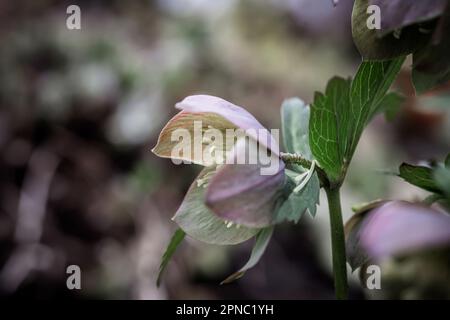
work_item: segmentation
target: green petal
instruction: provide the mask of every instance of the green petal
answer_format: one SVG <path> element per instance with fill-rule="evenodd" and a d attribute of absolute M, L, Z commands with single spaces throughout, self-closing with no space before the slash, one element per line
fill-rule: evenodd
<path fill-rule="evenodd" d="M 260 229 L 252 228 L 248 228 L 243 226 L 231 225 L 213 214 L 204 204 L 205 197 L 206 185 L 202 184 L 198 186 L 197 180 L 202 179 L 214 169 L 211 168 L 204 168 L 197 178 L 192 184 L 185 197 L 180 207 L 173 218 L 173 219 L 180 227 L 188 235 L 195 239 L 206 243 L 222 245 L 231 245 L 240 243 L 245 241 L 257 234 Z"/>
<path fill-rule="evenodd" d="M 238 271 L 234 273 L 221 282 L 221 284 L 224 284 L 232 282 L 240 278 L 244 275 L 246 271 L 254 267 L 258 263 L 265 251 L 273 233 L 273 227 L 269 227 L 261 230 L 258 234 L 256 238 L 255 244 L 251 253 L 251 255 L 247 263 Z"/>

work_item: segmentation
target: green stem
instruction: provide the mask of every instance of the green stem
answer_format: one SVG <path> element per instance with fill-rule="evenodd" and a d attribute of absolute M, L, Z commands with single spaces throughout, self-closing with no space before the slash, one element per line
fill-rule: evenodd
<path fill-rule="evenodd" d="M 280 155 L 281 159 L 287 163 L 294 163 L 299 165 L 303 167 L 308 169 L 311 167 L 312 163 L 311 161 L 303 157 L 299 154 L 286 153 L 280 152 Z"/>
<path fill-rule="evenodd" d="M 346 263 L 345 240 L 342 216 L 340 198 L 340 188 L 325 188 L 327 196 L 329 208 L 331 233 L 332 250 L 333 270 L 334 276 L 335 294 L 337 299 L 347 299 L 348 289 Z"/>
<path fill-rule="evenodd" d="M 326 191 L 329 207 L 331 231 L 332 251 L 333 268 L 336 299 L 346 299 L 348 294 L 348 289 L 346 263 L 345 240 L 342 216 L 340 198 L 340 187 L 336 185 L 331 184 L 324 171 L 320 167 L 316 166 L 315 169 L 318 174 L 322 186 Z M 310 169 L 313 163 L 298 154 L 282 153 L 280 155 L 283 161 L 287 163 L 295 163 L 305 168 Z"/>
<path fill-rule="evenodd" d="M 297 154 L 286 153 L 280 152 L 280 156 L 283 161 L 288 164 L 291 163 L 299 165 L 304 168 L 306 169 L 310 169 L 312 165 L 312 161 L 302 157 L 301 155 Z M 322 188 L 329 185 L 327 177 L 325 173 L 320 167 L 316 166 L 315 169 L 319 177 L 321 184 Z"/>

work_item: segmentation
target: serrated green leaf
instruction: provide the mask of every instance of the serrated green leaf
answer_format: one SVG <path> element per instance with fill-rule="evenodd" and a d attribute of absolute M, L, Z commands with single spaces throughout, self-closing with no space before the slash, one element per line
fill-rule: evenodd
<path fill-rule="evenodd" d="M 336 181 L 340 178 L 344 165 L 344 156 L 349 134 L 350 102 L 349 94 L 350 88 L 350 80 L 346 80 L 338 77 L 333 77 L 328 83 L 324 94 L 320 93 L 316 93 L 311 109 L 311 113 L 309 125 L 310 130 L 309 137 L 311 150 L 314 156 L 330 178 Z"/>
<path fill-rule="evenodd" d="M 258 263 L 265 251 L 273 233 L 273 227 L 268 227 L 260 231 L 256 237 L 256 240 L 249 259 L 247 263 L 238 271 L 234 273 L 221 282 L 221 284 L 224 284 L 232 282 L 242 277 L 245 273 L 247 271 L 252 268 Z"/>
<path fill-rule="evenodd" d="M 393 83 L 403 64 L 405 57 L 401 57 L 396 59 L 387 61 L 379 61 L 363 62 L 360 67 L 352 83 L 350 93 L 351 104 L 350 121 L 352 125 L 350 131 L 353 135 L 351 139 L 350 147 L 346 151 L 346 158 L 351 158 L 364 128 L 368 122 L 378 110 L 378 107 L 385 97 L 387 92 Z"/>
<path fill-rule="evenodd" d="M 287 181 L 286 193 L 288 194 L 287 198 L 277 210 L 276 215 L 277 222 L 290 221 L 297 223 L 303 215 L 306 210 L 307 210 L 313 218 L 316 213 L 316 207 L 319 202 L 320 186 L 319 179 L 316 172 L 312 173 L 310 178 L 301 190 L 295 191 L 293 190 L 299 185 L 300 181 L 297 183 L 294 179 L 299 176 L 299 174 L 287 169 L 285 171 L 288 178 Z"/>
<path fill-rule="evenodd" d="M 291 98 L 284 101 L 281 108 L 281 114 L 284 145 L 288 153 L 297 153 L 309 160 L 313 160 L 311 151 L 309 145 L 309 126 L 310 108 L 300 98 Z"/>
<path fill-rule="evenodd" d="M 324 94 L 316 93 L 314 101 L 311 107 L 310 126 L 310 145 L 312 153 L 333 183 L 341 183 L 345 174 L 349 163 L 352 157 L 363 130 L 371 118 L 377 113 L 386 93 L 400 70 L 405 58 L 401 57 L 391 61 L 368 61 L 361 64 L 353 81 L 335 77 L 330 80 Z"/>
<path fill-rule="evenodd" d="M 168 264 L 171 258 L 175 252 L 180 243 L 182 242 L 185 236 L 185 232 L 181 229 L 177 229 L 175 233 L 173 235 L 162 257 L 162 258 L 156 283 L 158 288 L 159 287 L 164 271 Z"/>
<path fill-rule="evenodd" d="M 237 244 L 245 241 L 257 234 L 260 229 L 249 228 L 235 225 L 228 227 L 224 220 L 219 218 L 209 209 L 204 204 L 206 188 L 204 184 L 199 186 L 197 182 L 199 179 L 203 179 L 206 174 L 214 169 L 210 167 L 203 169 L 197 178 L 192 184 L 185 197 L 180 207 L 173 218 L 173 219 L 180 227 L 188 235 L 195 239 L 206 243 L 222 245 L 228 245 Z"/>
<path fill-rule="evenodd" d="M 427 167 L 410 165 L 410 164 L 403 163 L 400 167 L 399 172 L 400 170 L 399 176 L 409 183 L 423 189 L 427 190 L 427 191 L 439 193 L 440 191 L 439 187 L 436 184 L 433 177 L 433 170 Z"/>

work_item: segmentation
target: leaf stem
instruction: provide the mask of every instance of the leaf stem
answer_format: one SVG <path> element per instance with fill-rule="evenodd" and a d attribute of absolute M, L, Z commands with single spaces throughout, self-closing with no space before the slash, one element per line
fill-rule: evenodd
<path fill-rule="evenodd" d="M 298 154 L 280 152 L 280 156 L 283 161 L 288 164 L 289 163 L 297 164 L 306 169 L 310 169 L 312 166 L 312 161 L 309 160 L 305 158 Z M 330 184 L 325 173 L 320 167 L 316 165 L 314 168 L 315 170 L 318 174 L 321 184 L 322 187 L 326 187 Z"/>
<path fill-rule="evenodd" d="M 312 165 L 312 161 L 309 160 L 305 158 L 298 154 L 280 152 L 280 156 L 283 161 L 287 163 L 294 163 L 299 165 L 305 168 L 309 169 Z"/>
<path fill-rule="evenodd" d="M 335 294 L 337 299 L 347 299 L 348 291 L 347 275 L 346 262 L 345 241 L 341 207 L 340 198 L 340 188 L 325 188 L 327 196 L 329 208 L 331 233 L 332 250 L 333 270 L 334 276 Z"/>

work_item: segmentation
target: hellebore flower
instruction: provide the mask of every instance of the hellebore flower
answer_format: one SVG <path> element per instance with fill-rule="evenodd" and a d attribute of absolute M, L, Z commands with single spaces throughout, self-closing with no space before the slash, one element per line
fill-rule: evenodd
<path fill-rule="evenodd" d="M 205 167 L 190 187 L 180 207 L 173 218 L 185 233 L 198 240 L 214 244 L 234 244 L 242 242 L 254 236 L 262 229 L 275 223 L 275 212 L 286 181 L 284 162 L 280 158 L 279 145 L 274 136 L 266 129 L 246 110 L 220 98 L 206 95 L 197 95 L 188 97 L 175 105 L 181 111 L 170 120 L 161 132 L 153 152 L 160 157 L 171 158 L 176 163 L 196 163 Z"/>
<path fill-rule="evenodd" d="M 352 34 L 356 46 L 365 60 L 387 60 L 410 54 L 413 56 L 412 73 L 412 81 L 416 90 L 422 93 L 438 85 L 447 83 L 450 78 L 450 61 L 448 57 L 450 53 L 450 39 L 448 35 L 450 31 L 450 3 L 446 0 L 421 1 L 401 0 L 355 0 L 352 15 Z M 368 17 L 368 8 L 374 6 L 378 8 L 378 12 L 383 17 L 373 19 L 377 14 Z M 374 22 L 379 20 L 379 26 L 375 28 L 368 28 L 369 19 Z"/>
<path fill-rule="evenodd" d="M 354 270 L 370 260 L 377 260 L 389 257 L 419 252 L 424 249 L 450 247 L 450 216 L 432 208 L 403 201 L 390 201 L 380 203 L 374 208 L 366 210 L 356 214 L 346 223 L 347 247 L 348 260 Z"/>

